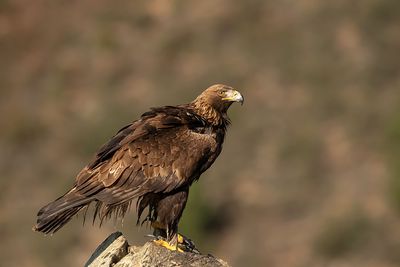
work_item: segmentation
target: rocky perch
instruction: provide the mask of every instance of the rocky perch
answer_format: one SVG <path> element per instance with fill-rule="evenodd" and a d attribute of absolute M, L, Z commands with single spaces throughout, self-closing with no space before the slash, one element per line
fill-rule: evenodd
<path fill-rule="evenodd" d="M 153 266 L 161 267 L 168 266 L 195 266 L 230 267 L 227 263 L 222 260 L 214 258 L 212 255 L 205 255 L 186 252 L 185 253 L 169 250 L 150 241 L 139 247 L 129 245 L 126 239 L 121 232 L 115 232 L 100 244 L 85 265 L 85 267 L 111 267 L 129 267 L 144 266 L 148 267 Z"/>

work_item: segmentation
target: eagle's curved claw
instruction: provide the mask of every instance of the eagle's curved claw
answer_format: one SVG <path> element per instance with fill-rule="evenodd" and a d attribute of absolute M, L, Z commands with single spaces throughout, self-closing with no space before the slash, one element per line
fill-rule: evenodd
<path fill-rule="evenodd" d="M 196 247 L 193 241 L 190 239 L 180 234 L 177 234 L 177 246 L 181 249 L 186 252 L 192 252 L 190 253 L 200 254 L 200 252 Z"/>

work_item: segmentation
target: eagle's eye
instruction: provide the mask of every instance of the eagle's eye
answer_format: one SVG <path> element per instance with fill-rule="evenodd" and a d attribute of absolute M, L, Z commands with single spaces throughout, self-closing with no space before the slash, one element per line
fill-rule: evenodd
<path fill-rule="evenodd" d="M 220 89 L 219 91 L 218 89 L 218 95 L 220 96 L 224 96 L 224 90 Z"/>

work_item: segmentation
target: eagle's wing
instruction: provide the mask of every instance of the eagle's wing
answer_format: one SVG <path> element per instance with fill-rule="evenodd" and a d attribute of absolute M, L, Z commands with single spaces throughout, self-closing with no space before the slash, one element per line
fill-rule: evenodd
<path fill-rule="evenodd" d="M 215 152 L 217 144 L 215 140 L 211 135 L 198 132 L 199 128 L 206 127 L 206 123 L 198 116 L 182 107 L 164 107 L 155 109 L 142 115 L 141 119 L 123 128 L 106 144 L 100 149 L 94 161 L 81 171 L 77 178 L 73 189 L 74 193 L 99 200 L 106 205 L 118 205 L 149 192 L 156 193 L 167 193 L 183 185 L 190 183 L 200 175 L 211 155 Z"/>

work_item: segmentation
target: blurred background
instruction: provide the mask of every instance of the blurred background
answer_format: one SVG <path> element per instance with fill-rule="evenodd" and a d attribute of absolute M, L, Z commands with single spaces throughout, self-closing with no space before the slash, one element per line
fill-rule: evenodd
<path fill-rule="evenodd" d="M 36 267 L 49 266 L 82 266 L 100 242 L 113 231 L 122 230 L 132 244 L 143 244 L 150 229 L 136 227 L 134 211 L 128 215 L 123 224 L 110 222 L 99 228 L 88 221 L 82 228 L 82 215 L 72 221 L 53 237 L 31 232 L 39 208 L 63 193 L 72 185 L 75 176 L 92 158 L 95 151 L 119 129 L 153 106 L 181 104 L 190 101 L 211 84 L 224 83 L 237 88 L 246 97 L 245 106 L 234 105 L 229 111 L 232 122 L 221 156 L 193 187 L 181 225 L 181 232 L 192 238 L 201 251 L 224 259 L 234 266 L 282 266 L 289 267 L 350 266 L 379 267 L 400 266 L 400 2 L 395 0 L 335 1 L 302 0 L 264 1 L 259 0 L 169 1 L 158 0 L 142 1 L 56 1 L 0 0 L 0 7 L 0 257 L 2 266 Z"/>

